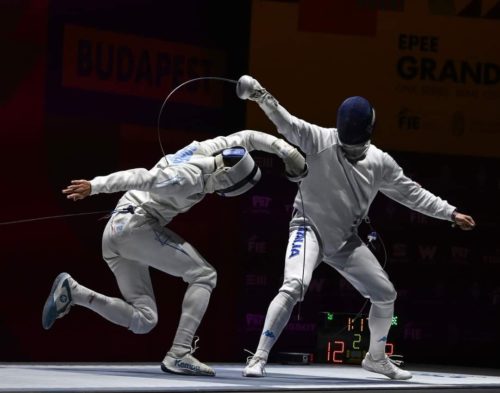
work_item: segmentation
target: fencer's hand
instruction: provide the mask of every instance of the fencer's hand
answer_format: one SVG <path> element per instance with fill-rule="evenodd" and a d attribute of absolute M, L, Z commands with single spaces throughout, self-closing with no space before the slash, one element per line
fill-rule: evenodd
<path fill-rule="evenodd" d="M 463 230 L 471 230 L 476 226 L 475 222 L 471 216 L 456 212 L 454 218 L 454 224 Z"/>
<path fill-rule="evenodd" d="M 236 88 L 236 93 L 239 98 L 244 100 L 247 99 L 258 102 L 262 102 L 267 92 L 260 84 L 257 80 L 252 77 L 248 75 L 244 75 L 239 78 Z"/>
<path fill-rule="evenodd" d="M 61 191 L 65 194 L 67 198 L 74 201 L 83 199 L 91 194 L 91 184 L 89 181 L 81 179 L 83 180 L 72 180 L 70 185 Z"/>
<path fill-rule="evenodd" d="M 304 157 L 300 153 L 295 147 L 283 160 L 285 165 L 285 169 L 287 177 L 290 181 L 297 182 L 301 180 L 307 175 L 308 171 L 308 167 Z"/>

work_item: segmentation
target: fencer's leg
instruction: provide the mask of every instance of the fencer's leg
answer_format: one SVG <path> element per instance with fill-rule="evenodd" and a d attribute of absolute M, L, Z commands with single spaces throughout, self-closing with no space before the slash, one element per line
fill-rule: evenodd
<path fill-rule="evenodd" d="M 215 372 L 212 368 L 196 359 L 192 354 L 196 349 L 196 342 L 192 345 L 195 334 L 207 310 L 212 290 L 216 286 L 217 276 L 215 269 L 199 254 L 195 248 L 171 231 L 167 229 L 164 233 L 169 235 L 169 241 L 179 250 L 176 256 L 176 261 L 183 263 L 182 279 L 189 284 L 183 299 L 181 315 L 172 346 L 165 357 L 161 366 L 163 371 L 178 374 L 187 374 L 207 376 L 215 376 Z"/>
<path fill-rule="evenodd" d="M 288 293 L 280 290 L 270 304 L 267 311 L 263 330 L 261 334 L 255 356 L 267 362 L 270 351 L 278 338 L 286 326 L 291 316 L 294 307 L 299 298 L 290 296 Z"/>
<path fill-rule="evenodd" d="M 127 328 L 137 334 L 144 334 L 148 333 L 156 326 L 158 319 L 157 310 L 148 267 L 134 261 L 130 261 L 120 257 L 108 258 L 107 262 L 114 274 L 121 293 L 125 300 L 118 298 L 106 296 L 90 289 L 74 281 L 72 293 L 73 293 L 74 303 L 92 310 L 113 323 Z"/>
<path fill-rule="evenodd" d="M 172 353 L 175 357 L 179 358 L 190 352 L 192 348 L 193 337 L 199 326 L 208 306 L 212 288 L 207 286 L 194 283 L 189 285 L 184 296 L 181 315 L 177 330 L 173 341 L 173 345 L 168 352 Z"/>
<path fill-rule="evenodd" d="M 162 371 L 180 374 L 214 376 L 215 372 L 212 368 L 202 363 L 192 356 L 191 343 L 207 308 L 212 289 L 216 286 L 217 275 L 214 268 L 188 243 L 169 229 L 156 224 L 152 223 L 137 228 L 134 232 L 134 238 L 141 247 L 135 247 L 130 244 L 124 244 L 121 248 L 122 254 L 169 274 L 183 279 L 188 285 L 182 305 L 182 311 L 173 344 L 161 364 Z"/>
<path fill-rule="evenodd" d="M 264 324 L 264 328 L 260 337 L 258 347 L 254 355 L 248 361 L 242 375 L 246 377 L 263 377 L 266 375 L 265 370 L 265 366 L 267 362 L 270 351 L 286 325 L 287 325 L 296 302 L 288 293 L 280 291 L 272 301 L 267 311 L 266 318 Z"/>
<path fill-rule="evenodd" d="M 161 364 L 161 369 L 166 372 L 177 374 L 182 374 L 208 376 L 215 376 L 215 372 L 212 368 L 196 359 L 192 354 L 197 348 L 196 343 L 197 339 L 195 339 L 194 348 L 192 346 L 193 338 L 206 311 L 211 293 L 211 288 L 204 285 L 194 283 L 189 285 L 184 297 L 181 316 L 174 339 L 173 344 Z"/>
<path fill-rule="evenodd" d="M 44 307 L 42 319 L 43 327 L 47 329 L 51 327 L 55 320 L 67 314 L 71 306 L 75 304 L 85 307 L 97 313 L 106 319 L 118 325 L 123 326 L 138 334 L 149 332 L 157 324 L 157 312 L 148 266 L 135 261 L 129 260 L 119 255 L 119 243 L 127 235 L 126 243 L 138 247 L 127 228 L 128 215 L 116 215 L 108 223 L 104 231 L 102 242 L 103 256 L 114 274 L 121 292 L 125 300 L 106 296 L 90 289 L 80 284 L 67 273 L 61 273 L 56 279 Z M 114 228 L 114 224 L 120 224 L 120 230 L 119 234 Z"/>
<path fill-rule="evenodd" d="M 256 352 L 249 361 L 243 372 L 243 376 L 250 377 L 260 377 L 265 376 L 265 371 L 264 367 L 267 362 L 270 351 L 278 338 L 286 326 L 289 320 L 295 305 L 298 301 L 302 301 L 312 277 L 313 272 L 320 261 L 320 248 L 315 233 L 309 228 L 300 227 L 290 232 L 286 256 L 285 265 L 284 282 L 277 295 L 273 300 L 270 305 L 267 312 L 262 332 Z M 304 252 L 304 238 L 306 247 Z"/>
<path fill-rule="evenodd" d="M 385 353 L 387 338 L 391 324 L 397 294 L 386 273 L 376 258 L 362 241 L 356 236 L 352 236 L 344 246 L 335 256 L 334 261 L 326 261 L 343 275 L 363 296 L 369 298 L 372 303 L 369 316 L 370 342 L 369 350 L 361 366 L 367 370 L 385 375 L 392 379 L 408 379 L 412 377 L 411 373 L 399 368 L 389 360 Z"/>
<path fill-rule="evenodd" d="M 214 268 L 199 254 L 197 250 L 175 233 L 165 228 L 164 234 L 168 236 L 170 244 L 177 250 L 173 258 L 178 263 L 182 263 L 183 267 L 181 274 L 183 280 L 189 284 L 186 290 L 183 301 L 181 315 L 172 346 L 168 352 L 177 358 L 179 358 L 192 351 L 192 344 L 194 336 L 207 310 L 212 290 L 216 286 L 217 274 Z M 174 267 L 171 265 L 169 271 Z M 166 268 L 162 268 L 167 272 Z"/>
<path fill-rule="evenodd" d="M 71 286 L 73 295 L 74 303 L 87 308 L 95 312 L 114 324 L 129 328 L 134 314 L 134 308 L 121 299 L 103 295 L 80 284 L 73 279 Z"/>
<path fill-rule="evenodd" d="M 393 361 L 386 356 L 385 349 L 394 311 L 394 301 L 381 302 L 372 302 L 369 314 L 369 319 L 370 341 L 369 350 L 362 362 L 362 367 L 369 371 L 385 375 L 392 379 L 403 380 L 411 379 L 412 375 L 410 372 L 397 367 L 400 363 L 399 361 Z"/>
<path fill-rule="evenodd" d="M 260 358 L 266 361 L 272 347 L 284 329 L 288 322 L 294 307 L 298 301 L 302 301 L 312 277 L 313 272 L 317 265 L 319 258 L 319 246 L 314 232 L 310 228 L 300 227 L 290 232 L 285 261 L 284 282 L 278 293 L 269 306 L 265 321 L 264 326 L 255 355 Z M 304 239 L 306 245 L 304 261 Z"/>
<path fill-rule="evenodd" d="M 391 325 L 394 312 L 394 303 L 391 302 L 386 304 L 382 303 L 372 303 L 370 309 L 368 321 L 370 333 L 370 337 L 369 352 L 374 360 L 379 360 L 385 358 L 385 350 L 388 336 Z"/>
<path fill-rule="evenodd" d="M 140 244 L 134 236 L 132 214 L 126 214 L 115 214 L 108 222 L 104 231 L 102 241 L 102 249 L 103 257 L 114 275 L 123 299 L 106 296 L 89 289 L 75 282 L 74 296 L 75 303 L 92 310 L 111 322 L 127 328 L 137 334 L 146 334 L 156 326 L 158 320 L 155 300 L 148 266 L 135 259 L 128 258 L 121 253 L 123 243 L 140 249 Z"/>
<path fill-rule="evenodd" d="M 111 264 L 119 286 L 125 298 L 130 300 L 130 304 L 119 298 L 111 297 L 99 293 L 80 284 L 67 273 L 61 273 L 55 280 L 49 297 L 45 303 L 42 320 L 43 327 L 48 330 L 57 319 L 62 317 L 68 313 L 71 306 L 78 305 L 88 308 L 113 323 L 127 328 L 136 333 L 147 333 L 156 325 L 157 319 L 156 305 L 151 297 L 152 293 L 148 269 L 136 263 L 116 257 Z M 137 288 L 138 283 L 146 288 Z M 131 293 L 133 286 L 137 292 Z M 132 285 L 126 282 L 130 280 L 133 281 Z"/>

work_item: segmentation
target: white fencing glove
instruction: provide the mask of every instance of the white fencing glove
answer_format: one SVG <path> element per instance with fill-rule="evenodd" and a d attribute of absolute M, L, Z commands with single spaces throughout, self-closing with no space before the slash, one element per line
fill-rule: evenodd
<path fill-rule="evenodd" d="M 239 78 L 236 88 L 236 93 L 239 98 L 244 100 L 247 99 L 261 103 L 264 99 L 265 95 L 267 94 L 267 90 L 263 88 L 257 80 L 252 77 L 248 75 L 244 75 Z"/>
<path fill-rule="evenodd" d="M 279 102 L 264 88 L 260 84 L 257 80 L 247 75 L 242 75 L 237 82 L 236 91 L 237 96 L 241 99 L 248 99 L 257 102 L 260 107 L 268 116 L 272 116 L 279 106 Z"/>
<path fill-rule="evenodd" d="M 275 150 L 277 154 L 284 162 L 286 175 L 289 180 L 294 182 L 298 182 L 306 176 L 308 172 L 308 167 L 304 157 L 302 155 L 297 149 L 281 139 L 276 139 L 272 146 Z"/>
<path fill-rule="evenodd" d="M 288 156 L 283 159 L 285 166 L 286 175 L 288 179 L 293 182 L 298 182 L 302 180 L 308 173 L 308 167 L 304 157 L 300 153 L 297 149 L 293 149 L 293 150 Z"/>

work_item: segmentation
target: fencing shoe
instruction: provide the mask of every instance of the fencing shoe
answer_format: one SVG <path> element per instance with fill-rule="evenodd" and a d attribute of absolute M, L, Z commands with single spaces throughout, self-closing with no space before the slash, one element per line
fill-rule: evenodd
<path fill-rule="evenodd" d="M 215 376 L 215 371 L 210 367 L 202 363 L 189 353 L 179 358 L 175 357 L 173 353 L 168 352 L 161 364 L 161 369 L 165 372 L 176 374 L 190 375 L 205 376 Z"/>
<path fill-rule="evenodd" d="M 245 368 L 241 374 L 245 377 L 262 377 L 266 376 L 266 372 L 265 369 L 266 361 L 263 359 L 255 356 L 248 358 L 247 364 Z"/>
<path fill-rule="evenodd" d="M 390 359 L 386 354 L 383 359 L 379 360 L 374 360 L 368 351 L 365 357 L 361 364 L 364 369 L 368 371 L 385 375 L 391 379 L 400 380 L 407 380 L 412 378 L 412 375 L 409 371 L 403 370 L 394 363 L 402 363 Z"/>
<path fill-rule="evenodd" d="M 44 306 L 42 316 L 42 327 L 47 330 L 51 328 L 55 321 L 55 320 L 64 316 L 69 313 L 71 306 L 73 302 L 70 285 L 72 280 L 71 276 L 67 273 L 60 273 L 56 278 L 53 284 L 49 295 Z"/>

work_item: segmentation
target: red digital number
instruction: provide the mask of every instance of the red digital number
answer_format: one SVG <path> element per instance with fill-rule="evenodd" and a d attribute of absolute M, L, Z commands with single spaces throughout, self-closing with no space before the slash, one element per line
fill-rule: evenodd
<path fill-rule="evenodd" d="M 340 349 L 336 350 L 333 351 L 333 359 L 332 357 L 333 363 L 343 363 L 343 360 L 338 358 L 337 356 L 343 354 L 345 350 L 345 345 L 344 341 L 339 341 L 334 341 L 334 350 L 335 348 L 335 346 L 340 345 Z"/>
<path fill-rule="evenodd" d="M 340 340 L 337 340 L 333 342 L 333 345 L 334 349 L 332 353 L 332 342 L 328 340 L 327 349 L 327 362 L 330 362 L 331 359 L 333 363 L 335 363 L 339 364 L 344 362 L 343 359 L 339 359 L 339 356 L 343 354 L 345 351 L 345 342 Z"/>
<path fill-rule="evenodd" d="M 386 346 L 385 351 L 387 356 L 392 356 L 394 353 L 394 345 L 391 343 L 386 343 Z"/>

